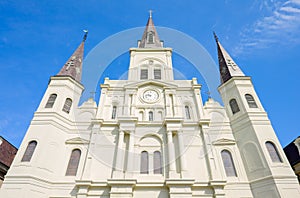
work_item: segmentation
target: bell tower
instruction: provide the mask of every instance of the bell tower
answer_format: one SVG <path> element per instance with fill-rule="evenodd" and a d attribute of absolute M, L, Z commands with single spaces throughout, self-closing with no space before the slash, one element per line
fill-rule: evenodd
<path fill-rule="evenodd" d="M 151 12 L 143 34 L 142 39 L 138 41 L 138 48 L 130 48 L 130 62 L 128 80 L 132 81 L 149 80 L 174 80 L 172 68 L 172 48 L 163 48 L 163 42 L 159 38 L 159 36 L 157 32 L 152 18 Z"/>
<path fill-rule="evenodd" d="M 215 35 L 218 50 L 218 54 L 221 83 L 218 89 L 224 103 L 231 125 L 234 136 L 242 158 L 254 197 L 291 197 L 300 196 L 299 191 L 299 185 L 293 172 L 286 158 L 268 117 L 255 91 L 251 78 L 245 75 L 223 47 Z M 287 188 L 293 190 L 288 191 Z M 289 183 L 288 187 L 285 185 Z"/>

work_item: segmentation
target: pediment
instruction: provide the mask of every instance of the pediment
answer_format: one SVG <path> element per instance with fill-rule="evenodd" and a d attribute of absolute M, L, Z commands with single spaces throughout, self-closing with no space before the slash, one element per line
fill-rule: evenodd
<path fill-rule="evenodd" d="M 66 140 L 66 142 L 64 143 L 69 144 L 88 144 L 89 142 L 89 141 L 80 137 L 75 137 L 77 138 L 74 138 Z"/>
<path fill-rule="evenodd" d="M 236 141 L 231 139 L 222 138 L 222 139 L 217 140 L 213 142 L 213 145 L 232 145 L 236 144 Z"/>
<path fill-rule="evenodd" d="M 125 84 L 125 88 L 139 88 L 145 86 L 156 86 L 164 88 L 177 88 L 177 85 L 157 80 L 148 80 L 146 81 L 141 81 L 130 83 L 126 85 Z"/>

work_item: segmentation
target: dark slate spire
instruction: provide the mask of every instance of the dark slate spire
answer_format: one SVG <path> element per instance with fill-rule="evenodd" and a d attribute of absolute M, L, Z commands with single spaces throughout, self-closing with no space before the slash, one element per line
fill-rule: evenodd
<path fill-rule="evenodd" d="M 85 34 L 81 43 L 68 60 L 64 65 L 60 71 L 56 76 L 69 76 L 76 80 L 77 82 L 81 82 L 82 69 L 82 65 L 84 49 L 84 44 L 86 40 L 88 32 L 89 31 L 84 30 Z"/>
<path fill-rule="evenodd" d="M 138 47 L 141 48 L 162 48 L 162 45 L 155 27 L 153 21 L 152 16 L 152 12 L 150 9 L 150 13 L 146 27 L 143 34 L 142 39 L 140 42 Z"/>
<path fill-rule="evenodd" d="M 238 66 L 233 60 L 227 52 L 220 43 L 215 33 L 213 33 L 217 44 L 218 50 L 218 56 L 220 73 L 221 81 L 222 84 L 226 82 L 230 79 L 235 76 L 245 76 L 244 74 Z"/>

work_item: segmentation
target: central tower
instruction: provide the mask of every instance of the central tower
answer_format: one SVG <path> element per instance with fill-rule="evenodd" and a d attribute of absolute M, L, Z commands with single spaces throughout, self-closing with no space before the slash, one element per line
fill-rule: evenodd
<path fill-rule="evenodd" d="M 138 48 L 130 48 L 130 62 L 128 79 L 129 81 L 152 80 L 160 80 L 167 81 L 174 80 L 173 76 L 172 63 L 172 48 L 163 48 L 163 42 L 160 40 L 152 19 L 152 16 L 150 15 L 145 29 L 142 38 L 142 40 L 138 41 Z"/>

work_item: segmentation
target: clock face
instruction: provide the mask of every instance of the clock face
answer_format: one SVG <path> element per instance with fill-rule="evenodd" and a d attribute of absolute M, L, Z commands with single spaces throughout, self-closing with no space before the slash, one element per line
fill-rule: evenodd
<path fill-rule="evenodd" d="M 157 100 L 158 98 L 158 93 L 156 91 L 152 90 L 148 90 L 144 92 L 143 95 L 143 99 L 147 102 L 153 102 Z"/>

